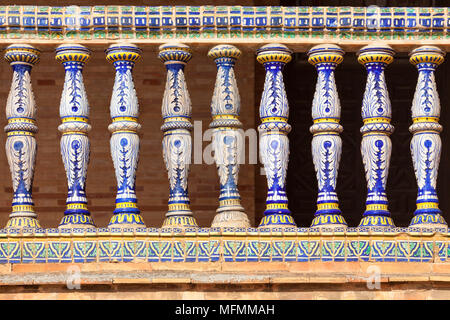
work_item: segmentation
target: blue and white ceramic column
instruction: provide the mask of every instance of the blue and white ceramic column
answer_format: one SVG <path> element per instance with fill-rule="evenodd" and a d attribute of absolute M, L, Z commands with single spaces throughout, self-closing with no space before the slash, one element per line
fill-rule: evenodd
<path fill-rule="evenodd" d="M 334 70 L 343 60 L 344 51 L 339 46 L 331 44 L 317 45 L 308 51 L 309 60 L 307 61 L 316 67 L 318 74 L 315 92 L 312 107 L 312 112 L 313 124 L 310 128 L 310 132 L 313 134 L 312 145 L 312 152 L 313 160 L 318 182 L 318 188 L 317 209 L 311 227 L 346 227 L 347 225 L 339 208 L 339 204 L 336 189 L 336 184 L 342 148 L 342 140 L 339 134 L 343 131 L 343 127 L 339 124 L 341 111 L 340 103 L 335 81 Z"/>
<path fill-rule="evenodd" d="M 65 80 L 60 105 L 60 115 L 62 123 L 58 128 L 62 135 L 60 143 L 62 159 L 65 167 L 68 184 L 68 192 L 64 216 L 61 221 L 59 227 L 68 227 L 72 228 L 87 227 L 93 227 L 94 224 L 87 206 L 87 200 L 85 191 L 86 183 L 87 169 L 89 161 L 90 147 L 88 133 L 91 128 L 89 121 L 89 106 L 83 80 L 82 71 L 85 63 L 90 57 L 90 52 L 86 47 L 76 44 L 60 45 L 56 50 L 56 59 L 63 64 L 65 71 Z"/>
<path fill-rule="evenodd" d="M 395 52 L 392 48 L 384 44 L 374 44 L 363 47 L 358 53 L 358 61 L 366 67 L 368 73 L 362 108 L 363 125 L 360 130 L 362 134 L 361 150 L 367 184 L 368 192 L 366 202 L 366 208 L 359 226 L 363 227 L 393 227 L 394 225 L 388 209 L 388 201 L 386 193 L 386 186 L 389 168 L 392 146 L 389 135 L 394 131 L 394 127 L 390 124 L 391 118 L 391 106 L 384 74 L 385 67 L 393 61 Z"/>
<path fill-rule="evenodd" d="M 139 106 L 132 75 L 132 70 L 136 62 L 140 57 L 141 50 L 136 46 L 132 44 L 113 44 L 106 50 L 107 60 L 114 65 L 116 72 L 110 107 L 110 111 L 112 122 L 108 128 L 112 135 L 110 140 L 111 154 L 113 161 L 117 183 L 116 208 L 108 226 L 113 227 L 144 227 L 144 222 L 137 205 L 137 199 L 135 191 L 136 179 L 136 173 L 139 157 L 139 141 L 138 130 L 142 127 L 138 122 L 139 110 Z"/>
<path fill-rule="evenodd" d="M 440 102 L 435 81 L 434 71 L 444 60 L 445 52 L 437 47 L 431 46 L 423 46 L 413 50 L 410 54 L 410 62 L 416 66 L 418 70 L 418 80 L 412 106 L 412 117 L 413 123 L 409 129 L 413 136 L 410 145 L 415 174 L 418 186 L 418 193 L 416 203 L 417 207 L 410 225 L 412 227 L 440 227 L 447 228 L 447 224 L 441 214 L 439 207 L 436 185 L 442 144 L 440 134 L 443 128 L 439 123 L 440 113 Z"/>
<path fill-rule="evenodd" d="M 6 115 L 8 123 L 4 129 L 7 134 L 6 145 L 6 153 L 12 177 L 13 187 L 14 193 L 12 203 L 12 212 L 6 226 L 8 228 L 40 228 L 32 197 L 32 186 L 37 148 L 35 136 L 38 130 L 35 119 L 37 110 L 32 89 L 30 72 L 33 66 L 38 63 L 39 59 L 40 51 L 29 45 L 23 44 L 14 44 L 7 47 L 4 57 L 7 62 L 9 62 L 13 70 L 13 77 L 11 86 L 7 101 L 6 110 Z"/>
<path fill-rule="evenodd" d="M 257 61 L 264 65 L 266 72 L 265 81 L 260 106 L 260 116 L 262 124 L 258 128 L 260 135 L 259 150 L 261 162 L 264 164 L 268 187 L 266 203 L 266 208 L 263 219 L 260 223 L 259 227 L 294 227 L 295 223 L 288 207 L 288 200 L 286 192 L 286 180 L 289 155 L 289 140 L 287 136 L 292 127 L 287 123 L 289 112 L 289 108 L 283 78 L 282 70 L 285 64 L 291 60 L 292 51 L 282 44 L 269 44 L 263 46 L 257 50 Z"/>
<path fill-rule="evenodd" d="M 162 44 L 159 48 L 159 59 L 164 63 L 167 70 L 166 84 L 162 104 L 162 115 L 164 122 L 161 128 L 164 134 L 162 143 L 164 160 L 168 174 L 170 189 L 169 193 L 168 208 L 164 222 L 162 227 L 178 227 L 182 228 L 191 227 L 197 227 L 197 223 L 190 208 L 190 202 L 188 194 L 188 177 L 192 150 L 191 131 L 193 127 L 191 123 L 191 103 L 183 71 L 186 64 L 192 57 L 192 53 L 189 47 L 183 44 L 175 43 Z"/>
<path fill-rule="evenodd" d="M 219 176 L 220 186 L 219 207 L 212 223 L 211 227 L 250 227 L 250 223 L 244 209 L 241 204 L 241 200 L 237 185 L 238 184 L 239 162 L 243 138 L 240 134 L 239 129 L 242 128 L 242 124 L 239 120 L 240 106 L 240 97 L 236 81 L 234 70 L 235 61 L 241 56 L 241 51 L 234 46 L 225 44 L 213 47 L 208 53 L 208 57 L 213 58 L 217 66 L 217 76 L 211 106 L 211 111 L 213 120 L 209 127 L 213 129 L 213 142 L 214 156 Z"/>

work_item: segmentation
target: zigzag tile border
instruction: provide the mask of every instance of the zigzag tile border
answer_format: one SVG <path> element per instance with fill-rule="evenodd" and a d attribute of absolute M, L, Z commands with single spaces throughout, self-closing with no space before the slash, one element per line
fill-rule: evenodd
<path fill-rule="evenodd" d="M 365 40 L 444 40 L 450 38 L 450 8 L 442 7 L 426 8 L 404 7 L 305 7 L 255 6 L 71 6 L 65 7 L 0 5 L 0 39 L 76 40 L 112 40 L 131 39 L 152 40 L 181 39 L 186 42 L 207 39 L 219 39 L 229 41 L 259 39 L 279 41 L 285 39 L 335 39 L 344 41 Z"/>
<path fill-rule="evenodd" d="M 312 228 L 270 229 L 213 228 L 179 229 L 140 228 L 134 231 L 130 230 L 100 228 L 98 229 L 48 229 L 26 230 L 22 233 L 16 229 L 0 230 L 0 263 L 50 263 L 129 262 L 133 261 L 162 262 L 212 262 L 216 261 L 233 262 L 252 262 L 264 261 L 269 262 L 348 261 L 356 261 L 393 262 L 397 261 L 416 262 L 450 262 L 450 229 L 435 230 L 412 228 L 395 228 L 389 231 L 364 228 L 350 228 L 346 230 L 322 231 Z"/>

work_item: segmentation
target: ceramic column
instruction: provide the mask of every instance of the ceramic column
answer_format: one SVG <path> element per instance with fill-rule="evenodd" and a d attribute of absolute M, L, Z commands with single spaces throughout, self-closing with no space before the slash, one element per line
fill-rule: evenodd
<path fill-rule="evenodd" d="M 291 60 L 292 51 L 282 44 L 268 44 L 257 50 L 257 61 L 265 66 L 266 73 L 264 87 L 260 105 L 260 116 L 262 124 L 258 128 L 260 135 L 259 147 L 260 159 L 264 166 L 267 180 L 268 189 L 264 216 L 259 226 L 262 227 L 294 227 L 295 223 L 288 208 L 288 200 L 286 192 L 286 179 L 289 156 L 289 141 L 287 135 L 291 131 L 291 126 L 287 123 L 289 112 L 288 102 L 285 90 L 283 79 L 282 70 L 285 64 Z"/>
<path fill-rule="evenodd" d="M 76 44 L 62 45 L 56 49 L 56 59 L 63 64 L 65 71 L 65 80 L 60 105 L 60 115 L 62 123 L 58 128 L 62 135 L 60 143 L 62 159 L 65 167 L 68 184 L 68 193 L 66 203 L 66 210 L 59 227 L 93 227 L 94 224 L 87 206 L 87 200 L 85 191 L 87 170 L 89 161 L 90 147 L 88 136 L 91 127 L 89 123 L 89 106 L 83 80 L 82 71 L 84 65 L 90 56 L 90 52 L 86 47 Z"/>
<path fill-rule="evenodd" d="M 220 185 L 219 207 L 212 223 L 211 227 L 250 227 L 249 221 L 244 209 L 241 205 L 240 196 L 237 185 L 238 184 L 239 162 L 242 150 L 239 148 L 243 146 L 239 129 L 242 128 L 242 124 L 239 120 L 240 106 L 240 97 L 234 72 L 234 67 L 236 60 L 241 56 L 241 51 L 234 46 L 230 45 L 217 45 L 209 51 L 208 56 L 214 60 L 217 66 L 217 76 L 211 106 L 211 111 L 213 120 L 209 127 L 213 129 L 213 143 L 214 155 L 219 177 Z"/>
<path fill-rule="evenodd" d="M 110 111 L 112 122 L 108 128 L 112 135 L 110 140 L 111 154 L 113 161 L 117 183 L 116 207 L 113 216 L 110 221 L 109 227 L 144 227 L 144 222 L 137 205 L 137 199 L 135 191 L 136 179 L 136 173 L 139 156 L 139 137 L 137 132 L 142 126 L 138 123 L 139 109 L 138 102 L 132 75 L 132 70 L 136 62 L 140 57 L 141 50 L 137 46 L 130 44 L 113 44 L 106 51 L 108 61 L 113 63 L 116 72 L 114 85 L 110 107 Z"/>
<path fill-rule="evenodd" d="M 12 205 L 12 212 L 6 226 L 8 228 L 25 228 L 27 227 L 36 228 L 40 227 L 34 207 L 32 196 L 32 186 L 37 148 L 35 136 L 38 130 L 36 123 L 36 106 L 32 89 L 30 73 L 32 68 L 39 60 L 40 51 L 29 45 L 23 44 L 14 44 L 7 47 L 4 57 L 7 62 L 9 62 L 13 70 L 13 77 L 11 86 L 7 101 L 6 110 L 6 115 L 8 123 L 4 129 L 7 134 L 6 145 L 6 153 L 12 177 L 13 187 L 14 191 Z"/>
<path fill-rule="evenodd" d="M 359 226 L 372 227 L 393 227 L 394 225 L 388 209 L 388 200 L 386 194 L 386 185 L 388 174 L 392 147 L 390 137 L 395 128 L 390 124 L 391 118 L 391 105 L 385 80 L 384 71 L 385 67 L 393 61 L 394 50 L 387 45 L 383 44 L 373 44 L 362 48 L 358 53 L 358 61 L 366 67 L 368 75 L 364 95 L 362 109 L 363 126 L 360 130 L 362 134 L 361 150 L 365 172 L 368 192 L 366 202 L 366 208 Z"/>
<path fill-rule="evenodd" d="M 162 227 L 197 227 L 197 223 L 190 208 L 190 203 L 188 193 L 188 177 L 191 160 L 192 147 L 191 134 L 192 126 L 191 121 L 191 103 L 183 71 L 186 64 L 192 57 L 192 53 L 187 45 L 175 43 L 160 45 L 158 58 L 165 64 L 167 71 L 166 84 L 162 104 L 162 115 L 164 122 L 161 128 L 164 134 L 162 143 L 164 160 L 168 174 L 170 189 L 168 204 L 168 211 Z"/>
<path fill-rule="evenodd" d="M 415 174 L 418 186 L 418 193 L 416 202 L 417 208 L 411 221 L 410 226 L 415 227 L 442 227 L 447 228 L 447 224 L 441 214 L 436 189 L 436 185 L 442 145 L 440 135 L 443 127 L 439 124 L 440 112 L 440 102 L 435 81 L 434 71 L 444 60 L 445 52 L 437 47 L 431 46 L 423 46 L 413 50 L 410 55 L 410 62 L 416 66 L 418 70 L 418 80 L 412 106 L 412 116 L 413 124 L 409 127 L 410 131 L 413 135 L 410 145 Z"/>
<path fill-rule="evenodd" d="M 311 227 L 346 227 L 347 225 L 339 207 L 338 198 L 336 192 L 336 183 L 342 147 L 342 140 L 339 134 L 343 131 L 343 127 L 339 124 L 341 111 L 340 103 L 335 81 L 334 70 L 343 60 L 344 51 L 339 46 L 331 44 L 326 44 L 313 47 L 308 53 L 309 59 L 307 61 L 316 67 L 318 74 L 315 93 L 313 101 L 312 110 L 313 125 L 310 127 L 310 131 L 313 135 L 312 144 L 312 152 L 313 160 L 318 182 L 318 188 L 317 209 Z"/>

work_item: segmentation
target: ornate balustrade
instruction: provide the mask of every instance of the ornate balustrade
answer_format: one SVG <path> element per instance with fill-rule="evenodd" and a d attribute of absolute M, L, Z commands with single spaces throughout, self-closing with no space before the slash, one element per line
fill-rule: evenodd
<path fill-rule="evenodd" d="M 31 194 L 36 150 L 36 111 L 30 78 L 31 67 L 38 62 L 40 51 L 29 44 L 13 44 L 6 48 L 4 58 L 13 67 L 13 79 L 7 103 L 6 152 L 12 176 L 13 194 L 12 212 L 6 228 L 0 230 L 0 263 L 38 262 L 171 261 L 418 261 L 448 261 L 449 230 L 438 206 L 436 186 L 441 149 L 440 105 L 433 71 L 444 61 L 445 49 L 427 44 L 410 50 L 410 60 L 418 69 L 417 87 L 412 105 L 411 152 L 418 186 L 417 207 L 409 229 L 396 228 L 389 212 L 386 186 L 392 149 L 389 135 L 395 134 L 391 119 L 392 110 L 383 70 L 394 61 L 395 50 L 388 44 L 401 39 L 415 40 L 419 37 L 434 41 L 447 38 L 446 8 L 403 9 L 399 8 L 351 8 L 211 7 L 68 7 L 64 8 L 0 6 L 0 42 L 15 39 L 63 40 L 128 39 L 111 45 L 106 51 L 106 58 L 115 67 L 115 78 L 110 107 L 111 154 L 117 183 L 116 206 L 107 228 L 96 228 L 88 208 L 85 190 L 89 157 L 89 106 L 81 72 L 90 55 L 89 47 L 72 43 L 56 47 L 56 59 L 64 65 L 65 78 L 60 107 L 61 153 L 68 181 L 67 207 L 58 229 L 40 229 Z M 130 42 L 159 42 L 173 34 L 189 43 L 211 38 L 233 42 L 272 39 L 255 51 L 256 60 L 265 67 L 265 80 L 259 110 L 259 152 L 267 179 L 266 210 L 258 228 L 251 228 L 238 189 L 240 147 L 240 99 L 234 68 L 241 54 L 238 46 L 223 44 L 214 47 L 207 53 L 217 66 L 217 75 L 211 105 L 214 158 L 218 173 L 220 190 L 217 213 L 210 228 L 200 228 L 190 207 L 188 180 L 192 146 L 191 103 L 184 72 L 194 53 L 186 44 L 172 42 L 159 45 L 159 57 L 167 71 L 165 90 L 162 99 L 162 152 L 168 175 L 169 196 L 166 217 L 161 229 L 146 227 L 137 205 L 136 188 L 136 173 L 139 157 L 139 105 L 131 71 L 141 55 L 141 48 Z M 289 154 L 289 109 L 282 71 L 294 51 L 285 44 L 300 38 L 316 40 L 315 36 L 337 40 L 307 48 L 308 60 L 316 69 L 318 75 L 312 107 L 312 155 L 318 183 L 317 209 L 310 228 L 298 228 L 288 207 L 286 182 Z M 368 72 L 362 107 L 361 148 L 367 186 L 366 210 L 358 228 L 348 227 L 339 205 L 336 187 L 342 144 L 340 133 L 345 129 L 340 123 L 341 108 L 333 71 L 346 58 L 342 43 L 354 37 L 359 40 L 358 60 Z M 363 46 L 364 41 L 376 38 L 390 41 Z M 438 37 L 430 39 L 424 36 L 427 32 Z"/>

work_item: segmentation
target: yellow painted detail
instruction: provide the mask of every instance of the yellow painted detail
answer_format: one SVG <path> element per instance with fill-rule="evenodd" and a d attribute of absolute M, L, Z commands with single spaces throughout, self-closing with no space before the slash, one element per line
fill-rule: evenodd
<path fill-rule="evenodd" d="M 140 54 L 130 51 L 124 51 L 120 52 L 112 52 L 107 55 L 107 60 L 111 62 L 118 61 L 118 60 L 129 61 L 136 61 L 140 58 Z"/>
<path fill-rule="evenodd" d="M 67 209 L 82 209 L 87 210 L 87 205 L 83 203 L 70 203 L 72 204 L 67 204 Z"/>
<path fill-rule="evenodd" d="M 137 204 L 132 202 L 123 202 L 119 203 L 116 203 L 116 208 L 137 208 Z"/>
<path fill-rule="evenodd" d="M 319 119 L 314 119 L 313 122 L 314 124 L 319 123 L 328 123 L 330 122 L 335 123 L 339 123 L 340 120 L 335 118 L 321 118 Z"/>
<path fill-rule="evenodd" d="M 378 53 L 363 53 L 365 54 L 361 54 L 358 58 L 358 62 L 362 63 L 363 64 L 371 62 L 383 62 L 387 64 L 390 64 L 394 59 L 394 57 L 388 54 Z"/>
<path fill-rule="evenodd" d="M 382 117 L 377 117 L 375 118 L 369 118 L 363 119 L 363 123 L 365 124 L 372 123 L 390 123 L 391 119 Z"/>
<path fill-rule="evenodd" d="M 338 64 L 342 62 L 343 60 L 343 56 L 338 54 L 326 53 L 322 53 L 324 54 L 317 55 L 313 55 L 309 57 L 308 62 L 314 65 L 318 63 L 331 62 Z"/>
<path fill-rule="evenodd" d="M 422 203 L 417 203 L 417 209 L 438 209 L 438 203 L 434 202 L 426 202 Z"/>
<path fill-rule="evenodd" d="M 266 205 L 266 209 L 288 209 L 288 205 L 285 203 L 275 203 L 273 204 L 268 204 Z"/>
<path fill-rule="evenodd" d="M 238 118 L 238 116 L 234 115 L 215 115 L 217 116 L 213 116 L 213 120 L 222 119 L 230 119 L 237 120 Z"/>
<path fill-rule="evenodd" d="M 63 132 L 62 136 L 63 135 L 67 135 L 74 134 L 86 135 L 87 137 L 87 133 L 80 131 L 66 131 L 68 132 Z"/>
<path fill-rule="evenodd" d="M 269 53 L 265 54 L 260 54 L 257 56 L 257 60 L 259 63 L 272 62 L 282 62 L 286 63 L 290 62 L 292 58 L 290 54 L 284 53 Z"/>
<path fill-rule="evenodd" d="M 322 204 L 317 204 L 317 208 L 318 210 L 335 209 L 339 209 L 339 207 L 338 203 L 320 203 Z"/>
<path fill-rule="evenodd" d="M 360 223 L 359 226 L 389 226 L 394 227 L 394 224 L 392 218 L 383 216 L 367 216 L 363 218 Z"/>
<path fill-rule="evenodd" d="M 41 227 L 37 219 L 30 217 L 14 217 L 10 219 L 9 219 L 6 226 L 8 228 L 13 227 L 11 228 L 20 227 L 28 227 L 39 228 Z"/>
<path fill-rule="evenodd" d="M 112 122 L 127 121 L 137 122 L 137 118 L 131 117 L 117 117 L 112 119 Z"/>
<path fill-rule="evenodd" d="M 8 119 L 8 123 L 27 123 L 36 124 L 36 121 L 32 119 L 26 118 L 10 118 L 12 119 Z"/>
<path fill-rule="evenodd" d="M 88 121 L 88 119 L 80 117 L 67 117 L 62 119 L 62 123 L 71 122 L 80 122 L 87 123 Z"/>
<path fill-rule="evenodd" d="M 110 224 L 120 224 L 125 223 L 125 224 L 129 223 L 144 224 L 143 218 L 138 214 L 127 213 L 125 214 L 117 214 L 112 217 L 110 221 Z"/>
<path fill-rule="evenodd" d="M 315 217 L 312 222 L 311 227 L 314 227 L 319 225 L 328 224 L 340 224 L 347 225 L 346 221 L 345 220 L 341 215 L 333 214 L 327 214 L 323 215 L 320 215 Z"/>
<path fill-rule="evenodd" d="M 260 226 L 265 226 L 271 224 L 290 224 L 295 225 L 294 221 L 292 217 L 293 216 L 282 214 L 283 215 L 275 214 L 271 214 L 273 215 L 264 216 L 262 220 L 261 221 Z"/>
<path fill-rule="evenodd" d="M 388 210 L 388 205 L 384 204 L 368 204 L 370 205 L 366 205 L 366 211 L 377 210 Z"/>
<path fill-rule="evenodd" d="M 282 117 L 266 117 L 261 119 L 262 123 L 273 122 L 287 122 L 287 119 Z"/>
<path fill-rule="evenodd" d="M 76 52 L 78 53 L 70 52 L 63 52 L 58 54 L 57 54 L 55 58 L 56 59 L 63 62 L 66 61 L 72 61 L 85 62 L 88 60 L 89 60 L 90 55 L 86 53 Z"/>
<path fill-rule="evenodd" d="M 413 118 L 413 123 L 431 122 L 435 122 L 437 123 L 439 122 L 439 118 L 437 117 L 416 117 L 418 118 Z"/>
<path fill-rule="evenodd" d="M 424 53 L 422 54 L 415 54 L 410 57 L 410 62 L 415 65 L 421 63 L 434 63 L 439 65 L 444 61 L 444 57 L 443 56 L 439 54 L 428 53 Z"/>
<path fill-rule="evenodd" d="M 33 205 L 16 205 L 12 206 L 12 210 L 13 214 L 15 212 L 34 212 L 34 208 Z"/>
<path fill-rule="evenodd" d="M 163 227 L 179 226 L 190 227 L 197 227 L 198 225 L 194 217 L 192 216 L 169 216 L 164 220 Z"/>
<path fill-rule="evenodd" d="M 180 204 L 170 204 L 168 205 L 169 211 L 176 211 L 181 210 L 186 211 L 190 211 L 190 208 L 188 204 L 182 203 L 178 203 Z"/>
<path fill-rule="evenodd" d="M 8 138 L 10 136 L 24 135 L 27 136 L 34 136 L 34 133 L 33 132 L 25 131 L 11 131 L 7 133 Z"/>
<path fill-rule="evenodd" d="M 136 132 L 136 130 L 129 130 L 123 129 L 125 130 L 118 130 L 113 132 L 113 134 L 120 133 L 131 133 L 135 134 Z"/>

